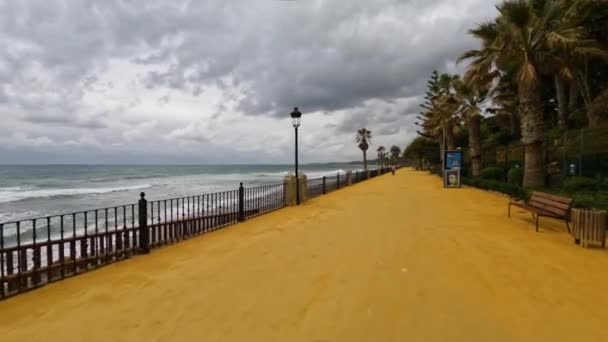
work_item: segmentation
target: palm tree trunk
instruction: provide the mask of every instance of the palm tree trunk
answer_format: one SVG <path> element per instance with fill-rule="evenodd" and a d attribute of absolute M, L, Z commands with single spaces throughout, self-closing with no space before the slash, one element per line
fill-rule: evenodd
<path fill-rule="evenodd" d="M 482 167 L 481 152 L 480 126 L 481 120 L 480 116 L 477 115 L 469 119 L 468 125 L 469 131 L 469 146 L 472 168 L 472 176 L 476 177 L 480 175 Z"/>
<path fill-rule="evenodd" d="M 601 117 L 597 116 L 594 111 L 589 108 L 587 108 L 586 113 L 587 111 L 588 127 L 591 128 L 597 128 L 599 127 L 602 120 L 601 121 Z"/>
<path fill-rule="evenodd" d="M 560 130 L 567 130 L 567 116 L 568 106 L 566 96 L 566 91 L 564 82 L 558 75 L 554 75 L 555 83 L 558 107 L 558 126 Z"/>
<path fill-rule="evenodd" d="M 518 113 L 514 112 L 513 112 L 509 114 L 509 132 L 511 137 L 515 137 L 517 134 L 517 129 L 519 118 Z"/>
<path fill-rule="evenodd" d="M 544 186 L 544 178 L 545 180 L 543 161 L 543 146 L 542 142 L 536 142 L 531 144 L 525 144 L 525 151 L 524 174 L 523 186 L 526 188 L 536 188 Z"/>
<path fill-rule="evenodd" d="M 446 141 L 447 149 L 450 150 L 455 150 L 456 146 L 455 145 L 455 140 L 454 136 L 453 127 L 452 125 L 446 125 Z"/>
<path fill-rule="evenodd" d="M 523 183 L 524 187 L 540 187 L 544 186 L 545 174 L 543 162 L 544 161 L 543 150 L 543 141 L 545 130 L 542 111 L 541 111 L 539 90 L 534 87 L 526 88 L 520 84 L 519 88 L 521 124 L 522 143 L 525 145 L 525 154 L 524 177 Z"/>
<path fill-rule="evenodd" d="M 363 150 L 364 167 L 364 171 L 367 172 L 367 163 L 366 154 L 366 150 Z"/>
<path fill-rule="evenodd" d="M 571 118 L 573 114 L 576 111 L 578 102 L 579 92 L 576 82 L 572 81 L 571 83 L 570 81 L 569 94 L 569 105 L 568 109 L 569 115 Z"/>
<path fill-rule="evenodd" d="M 589 61 L 585 60 L 584 67 L 584 71 L 579 72 L 578 77 L 578 81 L 580 85 L 580 93 L 582 96 L 585 106 L 586 114 L 589 128 L 597 128 L 600 124 L 601 118 L 597 116 L 595 112 L 591 110 L 592 101 L 592 95 L 589 83 L 589 77 L 588 62 Z"/>

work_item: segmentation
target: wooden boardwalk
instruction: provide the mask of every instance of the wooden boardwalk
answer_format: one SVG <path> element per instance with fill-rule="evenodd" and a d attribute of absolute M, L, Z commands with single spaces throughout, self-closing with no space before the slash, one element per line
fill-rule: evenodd
<path fill-rule="evenodd" d="M 544 220 L 537 234 L 530 214 L 513 210 L 511 221 L 506 218 L 508 198 L 475 189 L 443 190 L 439 179 L 420 172 L 400 169 L 396 176 L 386 175 L 313 200 L 297 208 L 285 209 L 206 235 L 76 277 L 0 302 L 0 341 L 317 341 L 538 341 L 608 341 L 608 251 L 574 247 L 562 221 Z"/>

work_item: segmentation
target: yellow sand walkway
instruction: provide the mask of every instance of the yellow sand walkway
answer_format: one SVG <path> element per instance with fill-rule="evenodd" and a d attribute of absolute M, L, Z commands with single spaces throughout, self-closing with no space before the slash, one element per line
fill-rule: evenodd
<path fill-rule="evenodd" d="M 608 251 L 586 250 L 573 245 L 562 223 L 542 220 L 540 233 L 535 233 L 530 214 L 515 214 L 511 221 L 506 218 L 506 197 L 473 189 L 443 190 L 439 179 L 420 172 L 402 170 L 395 176 L 380 177 L 311 201 L 297 208 L 286 209 L 210 234 L 91 272 L 0 303 L 0 342 L 21 341 L 322 341 L 608 341 Z"/>

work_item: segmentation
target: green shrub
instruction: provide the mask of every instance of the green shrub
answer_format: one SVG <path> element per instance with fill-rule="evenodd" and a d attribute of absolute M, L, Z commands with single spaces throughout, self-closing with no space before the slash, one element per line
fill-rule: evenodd
<path fill-rule="evenodd" d="M 486 168 L 481 171 L 480 178 L 487 180 L 503 181 L 504 179 L 504 171 L 502 168 L 498 167 L 490 167 Z"/>
<path fill-rule="evenodd" d="M 602 186 L 601 182 L 596 179 L 592 178 L 577 176 L 567 178 L 564 182 L 562 191 L 569 193 L 572 193 L 589 191 L 594 192 L 599 190 Z"/>
<path fill-rule="evenodd" d="M 479 188 L 481 189 L 495 191 L 503 193 L 519 199 L 524 199 L 528 197 L 528 193 L 521 187 L 517 185 L 501 182 L 493 180 L 489 180 L 481 178 L 462 178 L 463 184 Z"/>
<path fill-rule="evenodd" d="M 565 194 L 565 196 L 573 196 L 575 201 L 573 206 L 576 208 L 589 209 L 594 208 L 596 205 L 594 196 L 590 194 L 578 193 L 580 194 L 573 195 L 569 195 Z"/>
<path fill-rule="evenodd" d="M 429 167 L 429 173 L 435 175 L 442 177 L 443 177 L 441 167 L 438 165 L 433 165 Z"/>
<path fill-rule="evenodd" d="M 523 177 L 524 173 L 523 168 L 511 168 L 508 172 L 508 183 L 513 185 L 522 186 L 523 182 Z"/>

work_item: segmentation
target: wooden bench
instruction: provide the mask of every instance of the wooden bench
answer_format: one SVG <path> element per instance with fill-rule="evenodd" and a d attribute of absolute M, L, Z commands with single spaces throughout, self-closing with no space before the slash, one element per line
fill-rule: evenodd
<path fill-rule="evenodd" d="M 539 227 L 539 217 L 548 217 L 558 219 L 565 221 L 568 230 L 570 233 L 570 228 L 569 224 L 571 209 L 574 203 L 573 199 L 535 191 L 528 201 L 511 201 L 508 206 L 508 218 L 511 214 L 511 206 L 515 206 L 530 212 L 532 213 L 533 218 L 536 222 L 536 230 L 538 233 Z"/>

